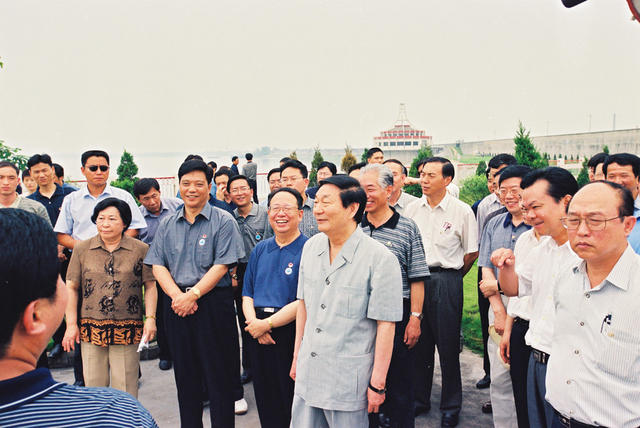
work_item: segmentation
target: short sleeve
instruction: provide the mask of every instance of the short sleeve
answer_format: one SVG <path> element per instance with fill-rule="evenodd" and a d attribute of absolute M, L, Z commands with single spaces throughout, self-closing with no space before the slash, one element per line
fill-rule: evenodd
<path fill-rule="evenodd" d="M 298 277 L 298 284 L 296 297 L 300 300 L 304 300 L 304 290 L 305 286 L 304 275 L 306 260 L 305 254 L 307 253 L 309 245 L 309 241 L 307 241 L 302 250 L 299 268 Z"/>
<path fill-rule="evenodd" d="M 40 202 L 34 201 L 37 204 L 35 209 L 37 215 L 45 220 L 47 224 L 51 225 L 51 220 L 47 212 L 45 207 Z"/>
<path fill-rule="evenodd" d="M 70 209 L 71 199 L 70 197 L 65 197 L 63 201 L 59 215 L 56 223 L 54 229 L 55 232 L 65 234 L 72 235 L 73 231 L 73 224 L 74 224 Z"/>
<path fill-rule="evenodd" d="M 244 244 L 236 221 L 230 216 L 222 215 L 219 217 L 220 225 L 215 245 L 214 260 L 214 265 L 230 265 L 234 264 L 245 255 Z"/>
<path fill-rule="evenodd" d="M 478 266 L 481 267 L 493 268 L 494 267 L 491 261 L 491 245 L 493 234 L 493 229 L 494 222 L 490 220 L 485 226 L 483 230 L 481 239 L 479 244 L 479 253 Z"/>
<path fill-rule="evenodd" d="M 526 257 L 516 257 L 515 264 L 515 269 L 518 279 L 518 297 L 530 296 L 532 293 L 532 281 L 536 266 L 539 252 L 534 248 L 530 254 Z"/>
<path fill-rule="evenodd" d="M 258 258 L 259 260 L 258 252 L 261 252 L 261 245 L 257 245 L 251 253 L 246 269 L 243 280 L 242 289 L 242 296 L 244 296 L 253 298 L 254 294 L 256 272 L 258 264 Z"/>
<path fill-rule="evenodd" d="M 429 274 L 424 247 L 420 232 L 415 222 L 409 219 L 411 230 L 408 264 L 408 270 L 407 275 L 410 281 L 427 277 Z"/>
<path fill-rule="evenodd" d="M 166 235 L 167 221 L 170 217 L 166 217 L 163 221 L 160 222 L 153 241 L 148 250 L 143 263 L 150 266 L 157 265 L 168 267 L 168 262 L 165 256 L 164 246 L 167 244 Z"/>
<path fill-rule="evenodd" d="M 463 206 L 464 210 L 463 219 L 463 233 L 462 246 L 465 254 L 472 253 L 478 251 L 478 228 L 476 220 L 472 210 L 468 205 L 464 204 Z"/>
<path fill-rule="evenodd" d="M 153 274 L 151 266 L 146 264 L 143 264 L 142 271 L 142 281 L 144 282 L 151 281 L 155 281 L 155 278 Z M 141 250 L 141 254 L 143 261 L 146 256 L 146 254 L 148 254 L 150 247 L 146 244 L 145 244 L 141 242 L 140 243 L 144 244 L 144 249 Z"/>
<path fill-rule="evenodd" d="M 76 285 L 80 286 L 82 279 L 82 274 L 81 259 L 86 249 L 82 242 L 77 244 L 72 253 L 70 261 L 68 267 L 65 280 L 68 281 L 73 281 Z"/>
<path fill-rule="evenodd" d="M 380 254 L 373 254 L 371 269 L 370 285 L 371 289 L 367 311 L 367 317 L 374 320 L 396 322 L 402 320 L 403 311 L 402 294 L 402 278 L 400 266 L 396 256 L 391 253 L 388 249 L 381 247 L 376 251 Z"/>

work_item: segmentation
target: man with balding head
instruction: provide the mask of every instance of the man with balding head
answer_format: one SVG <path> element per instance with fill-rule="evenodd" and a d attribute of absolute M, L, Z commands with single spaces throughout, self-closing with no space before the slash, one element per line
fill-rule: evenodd
<path fill-rule="evenodd" d="M 546 380 L 546 398 L 556 411 L 553 426 L 590 426 L 640 427 L 640 408 L 637 401 L 640 396 L 640 320 L 637 315 L 640 298 L 640 256 L 635 253 L 626 239 L 636 222 L 633 212 L 633 198 L 628 189 L 612 182 L 594 182 L 583 187 L 570 202 L 563 224 L 567 230 L 572 249 L 582 259 L 560 275 L 554 285 L 555 327 Z"/>

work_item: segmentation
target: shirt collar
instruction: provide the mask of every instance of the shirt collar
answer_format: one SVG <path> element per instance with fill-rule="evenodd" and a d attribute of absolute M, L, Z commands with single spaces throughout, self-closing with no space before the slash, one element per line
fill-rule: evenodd
<path fill-rule="evenodd" d="M 2 381 L 0 381 L 0 413 L 34 400 L 53 389 L 65 385 L 54 381 L 48 368 L 39 368 L 28 372 L 20 376 Z"/>
<path fill-rule="evenodd" d="M 207 203 L 196 217 L 201 216 L 208 220 L 211 218 L 213 207 L 209 204 L 211 203 Z M 184 205 L 178 209 L 177 212 L 177 217 L 178 219 L 183 218 L 186 222 L 186 219 L 184 215 L 185 210 L 185 206 Z"/>
<path fill-rule="evenodd" d="M 63 188 L 59 184 L 55 183 L 55 190 L 51 198 L 55 196 L 60 195 L 64 196 L 64 192 Z M 41 194 L 41 190 L 39 185 L 37 189 L 34 193 L 35 196 L 41 198 L 45 198 L 45 196 Z"/>
<path fill-rule="evenodd" d="M 634 217 L 638 218 L 639 216 L 640 218 L 640 193 L 637 198 L 634 201 Z"/>
<path fill-rule="evenodd" d="M 112 195 L 113 193 L 113 189 L 111 185 L 107 184 L 103 191 L 98 197 L 102 196 L 103 195 Z M 90 193 L 88 189 L 88 184 L 86 184 L 79 190 L 84 198 L 88 196 L 93 197 Z"/>
<path fill-rule="evenodd" d="M 606 282 L 624 291 L 628 290 L 630 282 L 635 279 L 636 272 L 635 271 L 634 266 L 638 264 L 638 256 L 630 245 L 628 243 L 627 247 L 603 282 L 603 284 Z M 578 265 L 573 268 L 574 273 L 580 273 L 587 277 L 586 262 L 587 261 L 581 260 Z"/>
<path fill-rule="evenodd" d="M 277 250 L 281 250 L 279 249 L 285 250 L 290 247 L 297 244 L 300 241 L 304 239 L 304 236 L 301 232 L 296 239 L 288 244 L 281 248 L 277 243 L 275 239 L 275 237 L 271 238 L 266 242 L 268 242 L 267 247 L 267 252 L 270 253 Z"/>
<path fill-rule="evenodd" d="M 372 230 L 384 228 L 395 229 L 398 223 L 400 216 L 400 214 L 396 211 L 394 207 L 390 207 L 393 212 L 392 216 L 383 224 L 377 228 L 369 223 L 367 214 L 365 211 L 361 224 L 362 228 L 369 226 Z"/>
<path fill-rule="evenodd" d="M 161 197 L 161 206 L 160 213 L 156 215 L 151 213 L 142 205 L 140 205 L 140 210 L 144 218 L 145 217 L 150 216 L 159 217 L 164 211 L 168 211 L 169 210 L 166 205 L 166 204 Z"/>
<path fill-rule="evenodd" d="M 513 223 L 513 219 L 511 213 L 507 212 L 503 215 L 505 215 L 505 218 L 503 222 L 503 227 L 505 228 L 510 227 L 517 228 L 523 225 L 526 225 L 526 223 L 522 222 L 517 226 Z"/>
<path fill-rule="evenodd" d="M 132 238 L 127 235 L 123 235 L 119 243 L 116 247 L 112 252 L 114 252 L 121 248 L 128 250 L 132 250 L 132 242 L 133 238 Z M 105 245 L 99 234 L 91 238 L 90 249 L 94 249 L 101 248 L 109 252 L 109 250 L 107 250 Z"/>
<path fill-rule="evenodd" d="M 343 258 L 345 261 L 350 263 L 353 259 L 356 250 L 360 241 L 365 235 L 361 228 L 356 226 L 355 230 L 343 245 L 340 251 L 339 256 Z M 323 236 L 324 240 L 324 244 L 319 250 L 318 255 L 322 254 L 329 251 L 329 240 L 327 236 Z M 335 265 L 335 259 L 334 262 Z"/>
<path fill-rule="evenodd" d="M 446 191 L 445 195 L 441 201 L 434 207 L 431 209 L 436 210 L 439 206 L 442 210 L 447 211 L 450 201 L 452 197 L 449 193 L 450 192 Z M 422 195 L 421 200 L 423 205 L 428 207 L 431 208 L 431 207 L 428 202 L 427 199 L 426 195 Z"/>
<path fill-rule="evenodd" d="M 259 206 L 257 203 L 253 202 L 252 203 L 252 207 L 247 217 L 252 216 L 258 216 Z M 239 208 L 235 208 L 233 211 L 236 218 L 239 217 L 240 217 Z"/>
<path fill-rule="evenodd" d="M 306 200 L 303 206 L 303 209 L 306 206 L 310 208 L 311 209 L 313 209 L 314 205 L 314 199 L 311 198 L 307 196 Z"/>

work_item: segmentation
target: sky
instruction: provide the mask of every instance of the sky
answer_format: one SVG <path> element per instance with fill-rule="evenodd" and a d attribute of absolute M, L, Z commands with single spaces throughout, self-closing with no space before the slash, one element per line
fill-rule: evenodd
<path fill-rule="evenodd" d="M 115 154 L 125 149 L 139 153 L 251 150 L 264 145 L 281 148 L 370 146 L 374 136 L 394 125 L 400 103 L 405 103 L 411 124 L 433 136 L 434 144 L 512 137 L 520 119 L 533 135 L 612 130 L 614 113 L 616 129 L 640 127 L 640 23 L 633 21 L 625 0 L 592 0 L 568 10 L 557 0 L 431 1 L 401 0 L 284 0 L 264 1 L 250 0 L 182 1 L 152 0 L 70 1 L 0 0 L 0 109 L 0 140 L 25 152 L 74 153 L 100 147 Z"/>

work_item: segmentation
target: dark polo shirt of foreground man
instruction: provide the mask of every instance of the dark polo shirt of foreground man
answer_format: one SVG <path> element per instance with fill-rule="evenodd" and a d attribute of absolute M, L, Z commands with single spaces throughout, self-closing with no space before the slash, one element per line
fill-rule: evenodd
<path fill-rule="evenodd" d="M 365 235 L 358 225 L 362 218 L 366 202 L 366 195 L 356 179 L 342 175 L 328 178 L 320 183 L 314 210 L 320 233 L 309 239 L 303 249 L 299 271 L 299 282 L 297 296 L 300 301 L 296 319 L 296 340 L 291 375 L 296 380 L 291 426 L 298 428 L 339 427 L 366 427 L 368 423 L 368 412 L 377 412 L 385 399 L 386 378 L 393 347 L 395 322 L 402 320 L 402 278 L 398 260 L 384 245 Z"/>
<path fill-rule="evenodd" d="M 185 427 L 202 426 L 202 382 L 206 385 L 211 407 L 211 427 L 234 427 L 233 370 L 237 365 L 239 345 L 231 283 L 228 269 L 236 264 L 244 255 L 243 245 L 237 224 L 229 213 L 208 205 L 212 171 L 202 160 L 191 160 L 182 164 L 178 173 L 184 207 L 162 221 L 144 263 L 153 265 L 154 276 L 171 301 L 171 305 L 165 308 L 166 329 L 171 353 L 174 360 L 174 372 L 178 396 L 181 424 Z"/>

